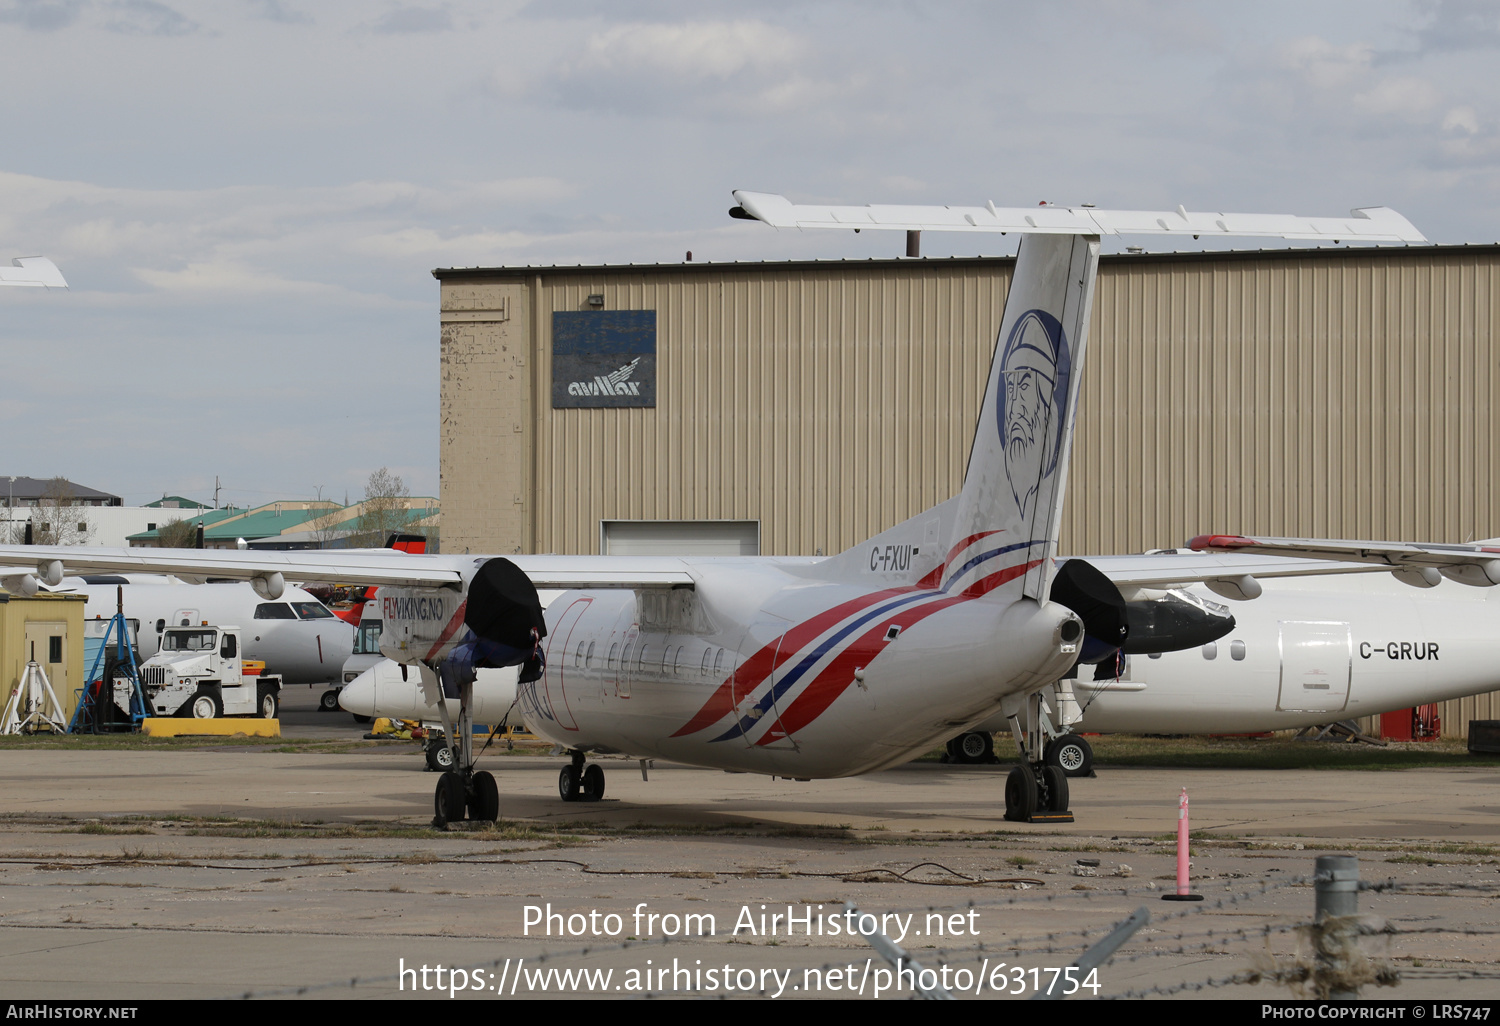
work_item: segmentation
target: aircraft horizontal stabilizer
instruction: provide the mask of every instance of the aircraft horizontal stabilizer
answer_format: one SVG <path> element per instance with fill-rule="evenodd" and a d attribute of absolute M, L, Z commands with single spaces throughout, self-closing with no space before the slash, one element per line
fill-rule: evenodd
<path fill-rule="evenodd" d="M 67 288 L 68 286 L 59 269 L 50 259 L 39 256 L 13 258 L 11 267 L 0 266 L 0 285 L 58 288 Z"/>
<path fill-rule="evenodd" d="M 1386 207 L 1359 208 L 1344 217 L 1305 217 L 1293 215 L 1190 212 L 1180 206 L 1174 211 L 1115 211 L 1086 207 L 1040 206 L 1035 207 L 959 206 L 889 205 L 848 206 L 796 205 L 781 195 L 734 191 L 737 206 L 730 215 L 762 221 L 778 228 L 810 228 L 1105 235 L 1128 234 L 1187 236 L 1252 236 L 1308 240 L 1424 243 L 1428 241 L 1404 216 Z"/>

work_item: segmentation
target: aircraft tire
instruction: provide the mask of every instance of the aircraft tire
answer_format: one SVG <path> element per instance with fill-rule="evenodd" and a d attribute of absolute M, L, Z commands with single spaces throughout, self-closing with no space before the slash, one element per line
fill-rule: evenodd
<path fill-rule="evenodd" d="M 426 761 L 429 769 L 438 772 L 445 772 L 453 769 L 454 761 L 452 751 L 445 742 L 429 746 L 426 750 Z"/>
<path fill-rule="evenodd" d="M 1048 765 L 1057 766 L 1069 777 L 1082 777 L 1091 776 L 1093 756 L 1091 746 L 1086 739 L 1076 734 L 1070 733 L 1058 737 L 1049 742 L 1044 751 L 1043 761 Z"/>
<path fill-rule="evenodd" d="M 957 738 L 954 744 L 958 757 L 957 761 L 969 764 L 989 763 L 993 758 L 993 737 L 987 733 L 976 731 L 970 731 Z"/>
<path fill-rule="evenodd" d="M 1043 765 L 1041 772 L 1042 780 L 1046 794 L 1045 811 L 1054 812 L 1067 812 L 1069 804 L 1069 786 L 1065 772 L 1061 767 L 1053 765 Z"/>
<path fill-rule="evenodd" d="M 434 826 L 441 829 L 451 822 L 462 821 L 465 815 L 466 796 L 463 778 L 458 774 L 450 771 L 442 774 L 437 783 L 434 801 Z"/>
<path fill-rule="evenodd" d="M 581 782 L 581 801 L 595 802 L 602 799 L 605 789 L 605 775 L 601 767 L 597 764 L 590 764 L 583 771 Z"/>
<path fill-rule="evenodd" d="M 1036 776 L 1030 767 L 1024 764 L 1013 767 L 1006 780 L 1005 791 L 1006 808 L 1005 819 L 1009 821 L 1028 822 L 1037 809 L 1038 791 Z"/>
<path fill-rule="evenodd" d="M 563 766 L 559 776 L 559 793 L 563 801 L 568 802 L 578 801 L 580 797 L 581 774 L 573 765 Z"/>
<path fill-rule="evenodd" d="M 327 712 L 337 711 L 340 707 L 338 699 L 338 691 L 333 689 L 324 692 L 320 698 L 319 707 L 320 711 Z"/>
<path fill-rule="evenodd" d="M 485 770 L 474 774 L 472 780 L 473 793 L 469 803 L 469 815 L 472 820 L 487 822 L 495 822 L 498 818 L 500 800 L 497 784 L 492 774 Z"/>

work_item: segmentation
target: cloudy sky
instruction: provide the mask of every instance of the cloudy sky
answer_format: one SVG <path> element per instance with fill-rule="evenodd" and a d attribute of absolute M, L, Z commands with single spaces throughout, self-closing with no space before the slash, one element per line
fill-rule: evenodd
<path fill-rule="evenodd" d="M 1500 6 L 1476 0 L 1362 0 L 1318 3 L 1054 2 L 715 2 L 276 0 L 0 0 L 0 259 L 42 252 L 61 266 L 71 291 L 0 290 L 0 430 L 7 443 L 1 474 L 62 475 L 141 503 L 171 492 L 210 499 L 216 474 L 225 500 L 244 505 L 293 496 L 359 497 L 370 471 L 386 465 L 420 494 L 437 494 L 437 285 L 429 270 L 449 266 L 660 261 L 899 255 L 899 235 L 786 234 L 725 217 L 732 188 L 780 192 L 799 202 L 1068 203 L 1332 215 L 1360 205 L 1392 205 L 1439 243 L 1500 241 Z M 924 237 L 925 254 L 1007 252 L 1008 238 Z"/>

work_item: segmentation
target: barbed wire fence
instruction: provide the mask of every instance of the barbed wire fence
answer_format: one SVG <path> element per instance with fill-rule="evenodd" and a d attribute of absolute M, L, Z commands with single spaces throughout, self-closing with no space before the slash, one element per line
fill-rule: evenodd
<path fill-rule="evenodd" d="M 1361 881 L 1355 856 L 1320 856 L 1312 873 L 1248 885 L 1243 881 L 1207 881 L 1199 886 L 1205 900 L 1158 912 L 1162 889 L 1154 884 L 1047 893 L 1018 877 L 965 876 L 933 862 L 903 870 L 871 869 L 903 880 L 925 865 L 980 883 L 1025 889 L 977 894 L 966 903 L 883 906 L 873 912 L 842 902 L 849 914 L 861 916 L 859 934 L 870 948 L 829 948 L 821 966 L 799 963 L 799 970 L 817 975 L 882 965 L 896 982 L 889 997 L 952 997 L 938 980 L 966 980 L 977 985 L 953 988 L 971 995 L 997 997 L 1037 996 L 1136 999 L 1211 992 L 1230 997 L 1247 996 L 1242 987 L 1270 984 L 1292 998 L 1368 997 L 1367 988 L 1396 986 L 1404 980 L 1500 980 L 1500 966 L 1428 967 L 1409 957 L 1401 964 L 1400 945 L 1409 938 L 1439 936 L 1500 937 L 1500 928 L 1438 925 L 1412 927 L 1358 909 L 1359 900 L 1401 896 L 1500 898 L 1496 885 L 1422 880 Z M 885 915 L 953 916 L 956 910 L 993 911 L 1022 908 L 1117 915 L 1120 905 L 1147 899 L 1126 919 L 908 952 L 879 931 Z M 516 992 L 525 970 L 643 950 L 681 948 L 713 942 L 705 937 L 663 936 L 565 947 L 546 946 L 446 969 L 451 979 L 500 981 L 498 990 Z M 226 995 L 240 999 L 280 998 L 377 989 L 386 994 L 405 983 L 400 971 Z M 1117 970 L 1098 979 L 1167 975 L 1176 967 L 1181 978 L 1159 982 L 1066 989 L 1069 977 L 1058 970 L 1079 964 L 1108 940 L 1110 947 L 1097 957 Z M 1265 906 L 1268 899 L 1305 887 L 1313 889 L 1313 906 L 1301 915 Z M 1225 926 L 1221 915 L 1248 913 L 1264 917 L 1259 925 Z M 645 988 L 624 996 L 650 997 L 685 993 L 675 989 Z M 584 872 L 599 872 L 576 860 L 544 859 L 535 861 L 567 862 Z M 857 874 L 806 874 L 849 879 Z M 639 875 L 639 871 L 610 871 L 606 875 Z M 460 862 L 527 861 L 455 859 Z"/>

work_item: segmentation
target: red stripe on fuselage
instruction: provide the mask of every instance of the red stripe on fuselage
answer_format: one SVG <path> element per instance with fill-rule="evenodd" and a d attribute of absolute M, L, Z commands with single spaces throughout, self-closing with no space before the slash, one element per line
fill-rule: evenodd
<path fill-rule="evenodd" d="M 838 622 L 880 601 L 916 589 L 909 587 L 870 593 L 847 601 L 829 609 L 794 627 L 759 649 L 742 664 L 729 679 L 722 683 L 695 716 L 671 736 L 682 736 L 699 731 L 733 712 L 734 704 L 734 679 L 738 676 L 745 686 L 742 690 L 745 694 L 755 688 L 810 641 Z"/>
<path fill-rule="evenodd" d="M 839 621 L 869 606 L 894 596 L 920 590 L 933 590 L 937 588 L 953 559 L 960 553 L 982 539 L 1005 531 L 998 530 L 977 533 L 961 540 L 952 547 L 944 562 L 914 585 L 871 593 L 842 603 L 800 624 L 758 650 L 741 665 L 732 676 L 721 684 L 689 722 L 671 736 L 676 737 L 694 733 L 707 727 L 733 712 L 735 703 L 734 684 L 735 676 L 739 676 L 745 684 L 744 693 L 752 691 L 811 640 Z"/>
<path fill-rule="evenodd" d="M 450 639 L 463 624 L 466 607 L 466 598 L 459 606 L 437 641 L 424 658 L 429 661 L 434 658 L 436 654 Z"/>
<path fill-rule="evenodd" d="M 809 724 L 825 711 L 854 681 L 853 670 L 869 665 L 885 645 L 884 635 L 893 623 L 906 628 L 948 607 L 982 595 L 1024 574 L 1042 561 L 1038 560 L 1003 570 L 982 579 L 959 595 L 900 611 L 881 621 L 848 646 L 807 686 L 779 719 L 779 731 L 762 736 L 756 743 L 762 745 L 774 742 Z"/>

